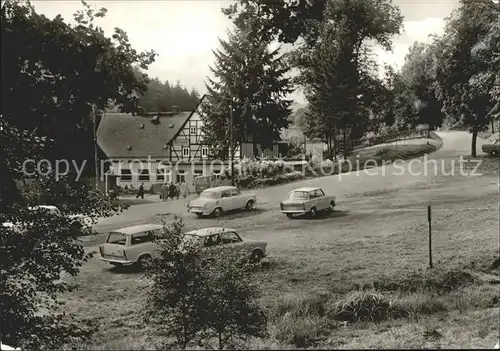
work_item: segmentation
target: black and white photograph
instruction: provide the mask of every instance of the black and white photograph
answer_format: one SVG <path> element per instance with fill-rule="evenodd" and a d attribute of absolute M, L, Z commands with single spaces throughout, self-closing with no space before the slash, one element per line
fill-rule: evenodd
<path fill-rule="evenodd" d="M 500 349 L 500 1 L 493 0 L 1 0 L 0 108 L 1 158 L 0 229 L 0 350 L 173 350 Z"/>

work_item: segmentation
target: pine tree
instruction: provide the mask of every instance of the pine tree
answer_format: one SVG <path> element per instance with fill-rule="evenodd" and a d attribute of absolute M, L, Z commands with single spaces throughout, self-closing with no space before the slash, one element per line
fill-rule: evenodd
<path fill-rule="evenodd" d="M 284 99 L 293 89 L 290 79 L 285 76 L 289 69 L 278 49 L 274 50 L 269 49 L 268 43 L 254 41 L 243 31 L 239 29 L 229 33 L 228 40 L 219 39 L 221 50 L 214 51 L 215 63 L 210 68 L 214 78 L 209 78 L 206 86 L 208 93 L 206 101 L 202 107 L 206 140 L 207 144 L 211 146 L 215 156 L 221 158 L 228 154 L 229 146 L 229 113 L 231 106 L 233 111 L 233 149 L 243 141 L 252 141 L 255 149 L 258 144 L 265 148 L 270 148 L 276 141 L 280 140 L 280 131 L 288 126 L 287 119 L 291 112 L 290 106 L 293 101 Z"/>

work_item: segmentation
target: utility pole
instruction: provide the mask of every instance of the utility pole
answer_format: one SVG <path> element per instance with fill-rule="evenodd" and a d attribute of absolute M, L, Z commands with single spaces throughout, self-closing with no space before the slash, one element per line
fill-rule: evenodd
<path fill-rule="evenodd" d="M 92 104 L 93 129 L 94 145 L 94 152 L 95 172 L 95 181 L 96 189 L 99 189 L 99 180 L 98 159 L 98 155 L 97 136 L 96 119 L 95 104 Z"/>
<path fill-rule="evenodd" d="M 229 147 L 230 157 L 230 165 L 231 179 L 231 183 L 234 187 L 235 184 L 234 179 L 234 164 L 233 135 L 233 109 L 232 98 L 229 105 L 229 116 L 230 122 L 229 120 L 230 130 L 230 143 Z"/>

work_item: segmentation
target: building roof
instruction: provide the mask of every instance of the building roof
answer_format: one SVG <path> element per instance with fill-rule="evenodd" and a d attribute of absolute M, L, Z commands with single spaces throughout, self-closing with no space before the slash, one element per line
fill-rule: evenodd
<path fill-rule="evenodd" d="M 141 224 L 143 225 L 138 225 L 127 227 L 121 228 L 113 231 L 111 232 L 116 232 L 128 235 L 133 234 L 139 233 L 147 231 L 162 229 L 164 225 L 158 224 Z"/>
<path fill-rule="evenodd" d="M 99 146 L 108 158 L 143 158 L 160 156 L 168 158 L 170 155 L 170 151 L 167 145 L 172 142 L 197 109 L 198 105 L 193 111 L 163 114 L 136 115 L 113 112 L 108 112 L 103 115 L 97 131 L 97 141 Z M 204 97 L 200 98 L 200 105 Z"/>
<path fill-rule="evenodd" d="M 298 191 L 307 192 L 319 189 L 321 188 L 315 187 L 302 187 L 300 188 L 295 189 L 292 191 Z"/>
<path fill-rule="evenodd" d="M 182 128 L 191 115 L 191 112 L 181 112 L 170 116 L 160 116 L 155 124 L 152 116 L 141 116 L 122 113 L 110 113 L 104 114 L 100 123 L 97 133 L 98 144 L 108 158 L 160 156 L 169 157 L 170 153 L 169 148 L 166 147 L 175 137 Z"/>
<path fill-rule="evenodd" d="M 201 236 L 201 237 L 210 235 L 215 234 L 219 234 L 225 232 L 235 232 L 235 230 L 230 228 L 218 227 L 206 227 L 208 228 L 203 228 L 195 230 L 190 231 L 184 234 L 187 235 L 192 235 Z"/>

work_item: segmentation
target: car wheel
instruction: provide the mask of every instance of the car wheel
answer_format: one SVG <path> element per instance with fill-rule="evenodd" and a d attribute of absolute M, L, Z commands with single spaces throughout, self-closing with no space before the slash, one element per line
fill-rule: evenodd
<path fill-rule="evenodd" d="M 248 212 L 249 211 L 253 210 L 253 206 L 254 202 L 251 200 L 249 200 L 246 204 L 245 208 Z"/>
<path fill-rule="evenodd" d="M 253 263 L 259 263 L 263 257 L 264 256 L 262 252 L 263 251 L 258 250 L 254 250 L 251 255 L 250 257 L 250 261 Z"/>
<path fill-rule="evenodd" d="M 221 216 L 223 211 L 222 210 L 219 206 L 218 208 L 215 208 L 212 213 L 213 217 L 217 217 Z"/>
<path fill-rule="evenodd" d="M 293 217 L 293 214 L 291 213 L 286 213 L 286 216 L 290 219 L 294 218 Z"/>
<path fill-rule="evenodd" d="M 335 202 L 331 201 L 333 202 L 330 202 L 329 209 L 328 207 L 329 212 L 334 212 L 335 204 Z"/>
<path fill-rule="evenodd" d="M 316 207 L 312 207 L 309 212 L 310 217 L 316 217 L 317 213 L 317 211 Z"/>
<path fill-rule="evenodd" d="M 147 269 L 149 266 L 151 262 L 152 257 L 148 254 L 147 254 L 140 257 L 137 262 L 140 268 L 143 269 Z"/>

